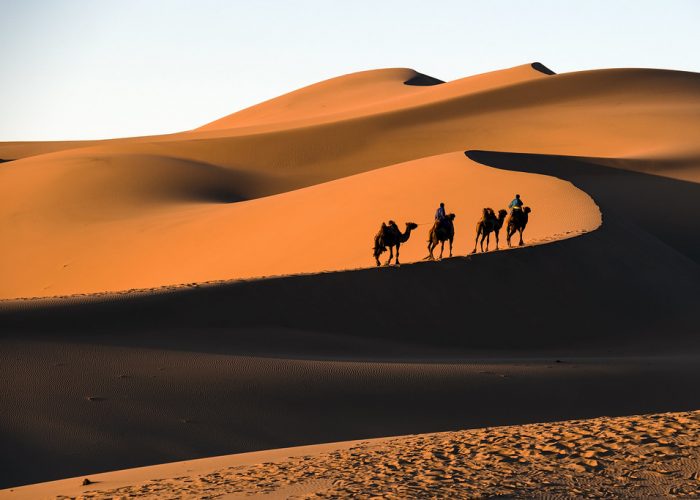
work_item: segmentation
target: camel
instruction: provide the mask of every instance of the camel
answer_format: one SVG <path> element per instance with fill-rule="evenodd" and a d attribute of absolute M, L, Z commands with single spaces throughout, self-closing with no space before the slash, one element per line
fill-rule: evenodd
<path fill-rule="evenodd" d="M 401 243 L 405 243 L 409 238 L 412 230 L 416 229 L 418 225 L 412 222 L 406 222 L 406 231 L 402 234 L 398 227 L 394 221 L 390 220 L 388 225 L 383 223 L 378 233 L 375 235 L 373 253 L 377 266 L 380 266 L 379 256 L 386 251 L 388 246 L 390 255 L 385 265 L 389 265 L 393 257 L 393 247 L 396 247 L 396 253 L 395 264 L 400 266 L 399 257 L 399 251 Z"/>
<path fill-rule="evenodd" d="M 476 236 L 474 250 L 470 253 L 476 253 L 477 245 L 480 236 L 481 236 L 480 247 L 483 254 L 485 248 L 483 247 L 484 239 L 486 239 L 486 250 L 487 252 L 490 240 L 490 233 L 494 231 L 496 240 L 496 251 L 499 247 L 499 233 L 504 223 L 507 211 L 503 209 L 499 210 L 497 218 L 492 208 L 484 208 L 481 220 L 477 223 L 476 230 Z"/>
<path fill-rule="evenodd" d="M 456 217 L 454 213 L 450 213 L 444 222 L 434 224 L 430 231 L 429 235 L 428 246 L 429 254 L 425 259 L 434 260 L 433 250 L 434 250 L 440 242 L 441 246 L 440 259 L 442 259 L 445 241 L 449 241 L 449 247 L 450 257 L 452 257 L 452 250 L 454 235 L 454 224 L 453 222 Z"/>
<path fill-rule="evenodd" d="M 528 215 L 531 211 L 530 207 L 523 207 L 522 210 L 514 210 L 509 218 L 507 225 L 507 242 L 509 247 L 511 247 L 511 236 L 515 234 L 517 230 L 520 236 L 519 247 L 524 244 L 522 235 L 528 222 L 529 217 Z"/>

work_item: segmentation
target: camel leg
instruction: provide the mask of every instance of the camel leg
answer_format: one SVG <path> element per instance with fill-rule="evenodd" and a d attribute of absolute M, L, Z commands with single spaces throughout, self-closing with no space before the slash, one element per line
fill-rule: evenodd
<path fill-rule="evenodd" d="M 444 246 L 444 241 L 441 241 L 441 250 L 439 258 L 441 259 L 443 258 Z"/>
<path fill-rule="evenodd" d="M 524 244 L 522 236 L 523 232 L 522 228 L 521 230 L 520 228 L 519 233 L 520 238 L 519 245 L 519 246 L 523 246 Z"/>
<path fill-rule="evenodd" d="M 497 231 L 495 232 L 496 246 L 496 250 L 500 249 L 499 248 L 499 232 Z"/>
<path fill-rule="evenodd" d="M 453 241 L 452 237 L 449 241 L 449 245 L 450 257 L 454 256 L 453 255 L 452 252 Z"/>
<path fill-rule="evenodd" d="M 486 251 L 488 252 L 489 245 L 490 241 L 490 231 L 486 236 Z"/>
<path fill-rule="evenodd" d="M 399 254 L 400 244 L 397 244 L 396 253 L 395 265 L 400 265 L 399 258 Z"/>
<path fill-rule="evenodd" d="M 429 255 L 425 259 L 434 260 L 433 250 L 434 248 L 432 241 L 429 241 L 428 247 Z"/>
<path fill-rule="evenodd" d="M 512 234 L 510 228 L 508 228 L 507 231 L 507 243 L 509 248 L 512 248 L 511 239 Z"/>
<path fill-rule="evenodd" d="M 480 234 L 482 233 L 478 232 L 477 233 L 475 240 L 475 245 L 473 251 L 470 253 L 476 253 L 477 247 L 478 242 Z"/>
<path fill-rule="evenodd" d="M 391 261 L 393 258 L 393 247 L 391 246 L 389 246 L 389 250 L 390 254 L 389 258 L 386 262 L 385 264 L 386 266 L 390 265 Z"/>

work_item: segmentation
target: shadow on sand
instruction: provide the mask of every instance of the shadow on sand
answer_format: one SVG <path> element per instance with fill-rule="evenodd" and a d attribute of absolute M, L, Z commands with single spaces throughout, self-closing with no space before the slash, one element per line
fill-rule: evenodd
<path fill-rule="evenodd" d="M 0 426 L 4 453 L 0 461 L 0 487 L 176 460 L 312 443 L 496 425 L 692 409 L 699 408 L 696 311 L 700 298 L 698 219 L 690 208 L 700 199 L 697 185 L 596 165 L 584 159 L 471 151 L 468 157 L 493 167 L 548 174 L 567 179 L 589 193 L 603 210 L 603 227 L 589 234 L 536 247 L 387 268 L 286 277 L 183 289 L 161 293 L 0 303 L 0 380 L 5 380 Z"/>

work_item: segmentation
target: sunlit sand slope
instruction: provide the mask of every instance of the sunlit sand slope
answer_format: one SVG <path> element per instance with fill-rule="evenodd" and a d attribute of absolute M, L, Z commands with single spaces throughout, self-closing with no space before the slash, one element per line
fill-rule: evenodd
<path fill-rule="evenodd" d="M 57 145 L 44 143 L 0 144 L 0 159 L 24 158 L 0 166 L 0 236 L 9 243 L 2 258 L 0 298 L 43 296 L 171 285 L 187 282 L 345 269 L 370 265 L 369 240 L 383 219 L 428 223 L 439 200 L 458 216 L 457 253 L 469 251 L 468 238 L 483 206 L 502 208 L 516 191 L 534 208 L 528 241 L 557 238 L 595 229 L 600 214 L 590 199 L 549 179 L 491 172 L 456 157 L 466 148 L 596 157 L 599 164 L 695 182 L 699 179 L 697 137 L 700 132 L 700 78 L 694 73 L 653 70 L 601 70 L 555 75 L 536 65 L 526 65 L 442 84 L 408 69 L 375 70 L 328 80 L 234 114 L 193 131 L 163 136 L 64 145 L 67 149 L 39 155 Z M 422 226 L 403 250 L 404 262 L 422 258 L 426 227 Z"/>
<path fill-rule="evenodd" d="M 513 68 L 469 77 L 446 83 L 408 69 L 388 69 L 360 72 L 332 79 L 309 86 L 225 117 L 200 127 L 197 131 L 221 130 L 258 125 L 269 125 L 302 121 L 307 124 L 324 122 L 334 117 L 367 115 L 389 110 L 422 105 L 455 96 L 547 76 L 532 65 L 524 65 Z"/>
<path fill-rule="evenodd" d="M 410 221 L 421 224 L 400 251 L 404 262 L 420 260 L 427 255 L 426 242 L 436 206 L 442 201 L 457 215 L 454 254 L 465 255 L 474 247 L 474 227 L 483 207 L 504 208 L 517 190 L 526 193 L 525 201 L 535 207 L 526 240 L 533 243 L 589 232 L 600 224 L 600 212 L 589 196 L 565 181 L 546 176 L 500 171 L 471 162 L 460 152 L 413 161 L 274 196 L 233 203 L 246 197 L 246 174 L 240 174 L 239 192 L 226 189 L 226 183 L 238 174 L 229 169 L 177 160 L 143 157 L 114 157 L 109 165 L 88 162 L 75 180 L 40 177 L 30 186 L 17 186 L 0 201 L 14 223 L 0 228 L 4 240 L 24 243 L 6 248 L 2 264 L 2 296 L 54 295 L 152 287 L 168 284 L 347 269 L 374 265 L 372 254 L 373 237 L 381 222 L 393 219 L 403 228 Z M 52 188 L 63 179 L 70 186 L 58 193 Z M 24 166 L 21 173 L 27 173 L 32 166 Z"/>

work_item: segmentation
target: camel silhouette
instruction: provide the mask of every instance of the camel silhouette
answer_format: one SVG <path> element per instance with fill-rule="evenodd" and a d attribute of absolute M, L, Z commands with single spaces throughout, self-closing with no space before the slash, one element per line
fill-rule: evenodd
<path fill-rule="evenodd" d="M 507 242 L 509 247 L 511 247 L 511 238 L 517 230 L 520 238 L 519 245 L 520 246 L 524 245 L 523 237 L 523 233 L 527 225 L 531 208 L 526 206 L 521 209 L 523 210 L 514 210 L 508 220 L 507 227 Z"/>
<path fill-rule="evenodd" d="M 375 235 L 374 242 L 373 255 L 376 261 L 376 265 L 380 266 L 379 256 L 387 250 L 388 247 L 390 255 L 385 265 L 389 265 L 393 257 L 393 247 L 396 247 L 396 253 L 395 264 L 400 266 L 399 255 L 400 245 L 408 240 L 412 231 L 418 227 L 414 222 L 406 222 L 406 230 L 402 234 L 394 221 L 390 220 L 388 225 L 383 222 L 379 232 Z"/>
<path fill-rule="evenodd" d="M 443 255 L 445 241 L 449 241 L 449 254 L 452 258 L 452 250 L 454 235 L 454 224 L 453 222 L 456 217 L 454 213 L 450 213 L 444 221 L 435 223 L 429 232 L 428 247 L 429 254 L 425 259 L 434 260 L 433 250 L 437 247 L 438 243 L 442 244 L 439 258 L 442 259 Z"/>
<path fill-rule="evenodd" d="M 477 245 L 480 236 L 481 236 L 480 247 L 482 252 L 484 252 L 484 239 L 486 239 L 486 250 L 487 252 L 490 240 L 490 233 L 494 231 L 496 242 L 496 251 L 499 247 L 499 233 L 504 223 L 507 213 L 507 211 L 503 209 L 499 210 L 497 218 L 492 208 L 484 208 L 482 217 L 476 225 L 476 232 L 475 245 L 473 251 L 470 253 L 476 253 Z"/>

